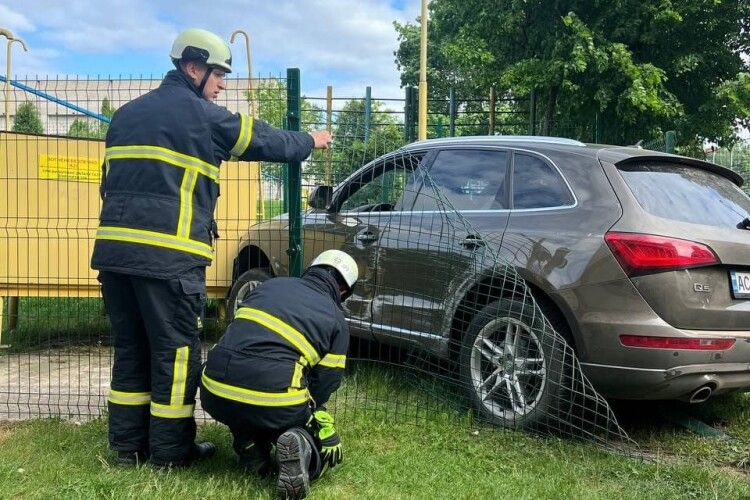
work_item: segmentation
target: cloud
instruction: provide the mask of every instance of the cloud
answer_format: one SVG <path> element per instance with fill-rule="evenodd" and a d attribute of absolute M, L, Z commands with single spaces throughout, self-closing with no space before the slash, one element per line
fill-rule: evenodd
<path fill-rule="evenodd" d="M 408 0 L 402 9 L 394 8 L 390 3 L 379 0 L 307 0 L 278 0 L 274 2 L 257 2 L 249 10 L 245 2 L 236 1 L 223 4 L 223 8 L 205 12 L 203 18 L 205 25 L 226 35 L 236 28 L 246 29 L 252 38 L 253 69 L 256 74 L 270 68 L 277 71 L 286 67 L 299 67 L 303 75 L 303 87 L 312 81 L 316 86 L 324 88 L 326 84 L 342 84 L 363 89 L 368 85 L 389 96 L 400 96 L 399 78 L 393 53 L 398 45 L 392 22 L 412 20 L 419 14 L 419 0 Z M 242 71 L 246 71 L 244 48 L 241 44 L 234 44 L 235 63 Z M 192 12 L 183 10 L 183 23 L 192 21 Z M 227 10 L 234 10 L 233 24 L 227 25 Z"/>
<path fill-rule="evenodd" d="M 131 50 L 158 49 L 171 42 L 177 32 L 177 27 L 160 19 L 152 3 L 145 0 L 109 0 L 105 2 L 93 0 L 73 0 L 66 2 L 43 0 L 25 0 L 24 7 L 26 14 L 20 15 L 36 33 L 36 38 L 55 48 L 60 48 L 71 52 L 111 54 Z M 0 8 L 11 9 L 3 4 L 9 0 L 0 0 Z"/>
<path fill-rule="evenodd" d="M 12 78 L 24 80 L 37 77 L 44 78 L 51 75 L 60 77 L 63 72 L 58 64 L 59 51 L 52 49 L 41 49 L 29 47 L 29 51 L 25 52 L 16 44 L 14 44 L 12 58 Z M 3 74 L 5 73 L 3 65 Z"/>
<path fill-rule="evenodd" d="M 112 72 L 113 59 L 121 65 L 116 68 L 124 73 L 161 73 L 166 67 L 129 67 L 140 64 L 160 64 L 177 32 L 190 27 L 203 27 L 228 38 L 234 29 L 244 29 L 251 35 L 253 74 L 279 74 L 287 67 L 300 67 L 303 77 L 303 89 L 323 88 L 330 83 L 337 88 L 362 89 L 356 94 L 363 94 L 365 86 L 372 85 L 374 94 L 386 97 L 400 97 L 399 78 L 394 61 L 397 41 L 392 22 L 414 20 L 419 14 L 420 0 L 385 1 L 381 0 L 278 0 L 271 2 L 224 0 L 208 4 L 203 0 L 109 0 L 105 2 L 94 0 L 23 0 L 23 14 L 16 0 L 0 0 L 0 20 L 33 39 L 33 56 L 26 63 L 29 70 L 38 70 L 40 65 L 50 64 L 50 72 L 66 66 L 65 62 L 86 55 L 87 73 Z M 247 73 L 244 43 L 233 44 L 235 66 L 240 73 Z"/>
<path fill-rule="evenodd" d="M 32 32 L 36 29 L 33 23 L 24 15 L 16 11 L 5 5 L 0 4 L 0 18 L 3 28 L 9 29 L 15 36 L 19 36 L 17 32 L 22 31 Z"/>

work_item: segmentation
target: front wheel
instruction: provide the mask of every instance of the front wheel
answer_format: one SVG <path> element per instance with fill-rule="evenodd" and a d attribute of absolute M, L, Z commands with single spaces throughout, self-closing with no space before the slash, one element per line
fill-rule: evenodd
<path fill-rule="evenodd" d="M 527 428 L 546 422 L 548 417 L 556 415 L 560 408 L 561 384 L 563 379 L 565 343 L 545 322 L 541 312 L 530 299 L 524 300 L 500 299 L 487 305 L 474 316 L 463 340 L 460 357 L 461 378 L 473 405 L 482 417 L 497 425 L 514 428 Z"/>
<path fill-rule="evenodd" d="M 227 317 L 231 322 L 240 304 L 259 284 L 273 277 L 269 268 L 254 268 L 246 271 L 233 283 L 227 301 Z"/>

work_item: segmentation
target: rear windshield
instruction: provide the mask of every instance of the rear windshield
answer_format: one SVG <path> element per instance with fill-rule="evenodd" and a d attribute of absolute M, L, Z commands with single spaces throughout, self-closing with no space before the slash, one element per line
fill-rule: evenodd
<path fill-rule="evenodd" d="M 730 180 L 717 174 L 697 168 L 673 163 L 648 163 L 629 164 L 617 167 L 641 206 L 649 213 L 668 219 L 712 226 L 734 227 L 745 218 L 750 217 L 750 198 Z"/>

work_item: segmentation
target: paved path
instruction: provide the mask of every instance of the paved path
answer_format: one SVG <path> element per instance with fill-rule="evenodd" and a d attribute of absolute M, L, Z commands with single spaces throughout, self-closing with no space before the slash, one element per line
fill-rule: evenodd
<path fill-rule="evenodd" d="M 106 398 L 108 393 L 111 371 L 111 347 L 71 347 L 64 349 L 24 353 L 0 353 L 0 420 L 22 420 L 37 417 L 57 417 L 74 420 L 88 420 L 101 416 L 106 410 Z M 196 418 L 205 418 L 198 404 L 196 411 Z M 204 354 L 208 349 L 204 346 Z"/>

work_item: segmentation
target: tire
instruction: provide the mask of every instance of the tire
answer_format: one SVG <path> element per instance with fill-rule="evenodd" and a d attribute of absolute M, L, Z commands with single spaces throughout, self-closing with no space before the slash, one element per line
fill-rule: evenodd
<path fill-rule="evenodd" d="M 463 338 L 459 360 L 461 380 L 471 402 L 481 419 L 503 427 L 516 428 L 532 428 L 543 425 L 553 419 L 562 410 L 560 401 L 564 398 L 563 380 L 569 380 L 565 375 L 565 343 L 545 323 L 540 310 L 527 295 L 527 299 L 512 300 L 507 298 L 491 302 L 474 316 Z"/>
<path fill-rule="evenodd" d="M 273 277 L 270 270 L 266 268 L 254 268 L 246 271 L 234 282 L 230 290 L 227 301 L 227 317 L 230 322 L 233 319 L 240 302 L 242 302 L 249 294 L 253 290 L 261 283 Z"/>

